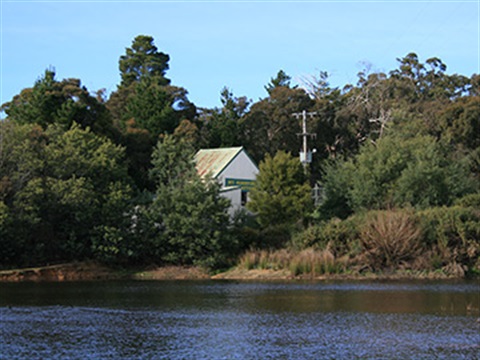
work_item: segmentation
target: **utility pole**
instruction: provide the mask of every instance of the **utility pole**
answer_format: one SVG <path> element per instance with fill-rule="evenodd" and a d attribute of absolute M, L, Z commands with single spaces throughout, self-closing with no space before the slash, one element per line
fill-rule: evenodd
<path fill-rule="evenodd" d="M 297 136 L 301 136 L 303 139 L 302 144 L 302 148 L 300 152 L 300 160 L 302 163 L 304 168 L 305 174 L 307 174 L 308 164 L 312 162 L 312 152 L 315 153 L 317 149 L 309 150 L 307 142 L 308 138 L 316 138 L 316 133 L 307 133 L 307 116 L 312 117 L 317 114 L 314 112 L 308 112 L 304 110 L 300 113 L 293 113 L 292 115 L 298 119 L 298 118 L 302 117 L 302 133 L 298 133 Z"/>

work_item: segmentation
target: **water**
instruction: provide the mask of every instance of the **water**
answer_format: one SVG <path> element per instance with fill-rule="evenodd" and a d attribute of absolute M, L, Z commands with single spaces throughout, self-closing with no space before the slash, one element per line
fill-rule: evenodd
<path fill-rule="evenodd" d="M 212 281 L 180 282 L 111 281 L 107 282 L 40 283 L 0 284 L 0 359 L 7 359 L 217 359 L 480 359 L 480 282 L 276 282 L 272 283 Z"/>

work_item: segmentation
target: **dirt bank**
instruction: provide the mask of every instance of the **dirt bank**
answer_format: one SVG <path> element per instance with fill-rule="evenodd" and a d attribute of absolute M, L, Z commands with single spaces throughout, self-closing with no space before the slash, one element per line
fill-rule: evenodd
<path fill-rule="evenodd" d="M 131 279 L 140 280 L 193 280 L 210 279 L 210 276 L 207 271 L 198 267 L 167 266 L 165 267 L 160 267 L 148 270 L 133 273 L 130 277 Z"/>
<path fill-rule="evenodd" d="M 5 282 L 34 281 L 71 281 L 94 280 L 98 280 L 117 279 L 122 277 L 120 273 L 109 268 L 95 263 L 85 262 L 80 263 L 59 264 L 41 267 L 6 270 L 0 271 L 0 281 Z"/>
<path fill-rule="evenodd" d="M 293 276 L 289 270 L 255 269 L 234 268 L 230 270 L 213 276 L 203 269 L 198 267 L 175 266 L 157 267 L 139 270 L 124 270 L 111 268 L 92 262 L 63 264 L 41 267 L 0 271 L 0 282 L 41 281 L 80 281 L 129 279 L 138 280 L 204 280 L 208 279 L 219 280 L 256 280 L 260 281 L 291 280 L 396 280 L 419 279 L 450 279 L 459 277 L 448 276 L 441 272 L 419 273 L 406 272 L 384 273 L 313 275 Z"/>
<path fill-rule="evenodd" d="M 79 281 L 102 280 L 128 279 L 143 280 L 182 280 L 209 279 L 210 275 L 203 269 L 196 267 L 192 267 L 172 266 L 152 268 L 139 271 L 128 269 L 116 269 L 92 262 L 61 264 L 41 267 L 17 269 L 0 271 L 0 282 L 40 281 Z"/>

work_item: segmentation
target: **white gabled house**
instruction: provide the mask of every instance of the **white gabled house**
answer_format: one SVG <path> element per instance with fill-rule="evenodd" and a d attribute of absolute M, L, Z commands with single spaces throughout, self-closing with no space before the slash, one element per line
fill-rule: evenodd
<path fill-rule="evenodd" d="M 221 195 L 231 200 L 230 214 L 234 214 L 238 210 L 242 208 L 248 201 L 248 194 L 253 185 L 259 171 L 257 166 L 253 160 L 248 155 L 243 147 L 233 147 L 229 148 L 203 149 L 199 150 L 195 156 L 196 168 L 199 175 L 203 178 L 209 175 L 221 184 Z"/>

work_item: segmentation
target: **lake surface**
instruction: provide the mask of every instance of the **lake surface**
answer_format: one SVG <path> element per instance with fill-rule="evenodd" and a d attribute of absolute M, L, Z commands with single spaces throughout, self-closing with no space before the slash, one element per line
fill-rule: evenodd
<path fill-rule="evenodd" d="M 480 282 L 268 282 L 200 281 L 191 282 L 145 281 L 111 281 L 107 282 L 39 283 L 0 284 L 0 359 L 9 359 L 297 359 L 480 359 Z"/>

